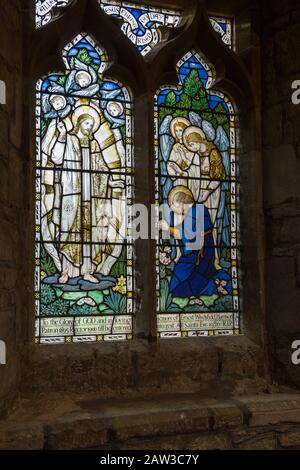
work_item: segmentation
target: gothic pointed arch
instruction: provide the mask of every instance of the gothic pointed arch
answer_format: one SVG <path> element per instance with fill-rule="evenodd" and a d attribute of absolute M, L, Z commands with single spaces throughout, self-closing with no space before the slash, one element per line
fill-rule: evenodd
<path fill-rule="evenodd" d="M 177 64 L 178 86 L 167 85 L 160 88 L 155 97 L 155 124 L 156 204 L 160 206 L 160 223 L 162 230 L 157 246 L 157 267 L 158 333 L 162 338 L 184 336 L 227 335 L 240 334 L 240 303 L 238 265 L 239 259 L 238 186 L 236 154 L 238 121 L 235 107 L 227 96 L 214 87 L 215 71 L 202 54 L 193 49 L 185 54 Z M 165 239 L 167 230 L 169 237 Z"/>
<path fill-rule="evenodd" d="M 66 343 L 132 339 L 133 288 L 133 248 L 126 217 L 126 211 L 130 210 L 133 198 L 133 151 L 132 98 L 130 90 L 119 81 L 103 76 L 109 67 L 109 59 L 105 50 L 88 33 L 80 33 L 64 47 L 62 54 L 66 72 L 51 72 L 36 83 L 36 237 L 35 303 L 36 307 L 36 343 Z"/>

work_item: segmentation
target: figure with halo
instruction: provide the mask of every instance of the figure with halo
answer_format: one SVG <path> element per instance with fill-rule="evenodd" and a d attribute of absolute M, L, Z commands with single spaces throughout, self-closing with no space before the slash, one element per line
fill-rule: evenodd
<path fill-rule="evenodd" d="M 100 128 L 102 116 L 93 106 L 82 105 L 75 108 L 72 117 L 73 129 L 69 132 L 63 122 L 58 123 L 58 138 L 51 152 L 50 158 L 55 167 L 60 170 L 56 172 L 55 190 L 53 214 L 53 222 L 57 228 L 56 239 L 61 265 L 61 274 L 59 278 L 59 283 L 64 284 L 68 283 L 70 279 L 79 276 L 89 283 L 99 283 L 99 278 L 96 277 L 97 268 L 102 256 L 102 243 L 100 224 L 100 213 L 103 217 L 103 201 L 108 200 L 109 188 L 123 188 L 125 183 L 121 180 L 113 179 L 110 173 L 110 169 L 104 159 L 99 143 L 95 138 L 95 134 Z"/>
<path fill-rule="evenodd" d="M 69 116 L 75 101 L 72 97 L 65 97 L 63 87 L 50 79 L 50 85 L 47 90 L 42 96 L 42 103 L 43 115 L 45 119 L 49 120 L 47 129 L 41 143 L 41 159 L 42 167 L 47 168 L 42 172 L 41 187 L 42 198 L 41 203 L 41 231 L 44 242 L 45 250 L 49 253 L 58 269 L 61 267 L 61 262 L 57 251 L 53 242 L 55 230 L 55 226 L 52 221 L 52 215 L 54 200 L 54 184 L 55 174 L 53 170 L 54 166 L 49 157 L 56 142 L 58 137 L 58 131 L 57 129 L 58 123 L 63 122 L 67 129 L 72 130 L 72 123 Z"/>
<path fill-rule="evenodd" d="M 93 67 L 85 64 L 75 57 L 74 60 L 74 69 L 68 74 L 65 85 L 65 91 L 66 95 L 74 96 L 79 97 L 87 97 L 91 98 L 95 96 L 99 91 L 100 87 L 98 83 L 98 77 L 97 73 Z"/>
<path fill-rule="evenodd" d="M 208 210 L 213 226 L 213 238 L 215 245 L 215 268 L 221 269 L 220 264 L 217 235 L 218 231 L 217 225 L 218 221 L 217 217 L 221 195 L 221 184 L 225 177 L 225 171 L 221 155 L 217 148 L 213 143 L 208 141 L 203 131 L 199 128 L 195 126 L 190 126 L 183 132 L 183 142 L 188 151 L 194 154 L 192 167 L 197 172 L 192 171 L 193 176 L 197 178 L 191 181 L 191 190 L 195 201 L 199 203 L 203 203 Z M 201 179 L 199 181 L 199 175 Z"/>

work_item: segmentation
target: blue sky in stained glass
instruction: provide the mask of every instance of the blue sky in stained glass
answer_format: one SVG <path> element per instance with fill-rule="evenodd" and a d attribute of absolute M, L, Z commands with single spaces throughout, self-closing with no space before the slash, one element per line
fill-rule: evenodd
<path fill-rule="evenodd" d="M 68 51 L 67 57 L 70 58 L 74 56 L 77 56 L 80 49 L 85 49 L 87 50 L 89 55 L 92 59 L 94 64 L 98 66 L 100 66 L 101 62 L 101 59 L 99 55 L 93 46 L 84 38 L 81 39 L 81 40 Z"/>
<path fill-rule="evenodd" d="M 189 75 L 192 70 L 197 70 L 199 78 L 200 78 L 203 84 L 204 88 L 206 88 L 207 83 L 209 76 L 208 72 L 200 62 L 196 55 L 193 55 L 185 61 L 178 69 L 178 73 L 180 80 L 180 84 L 183 84 L 185 80 Z M 176 98 L 176 102 L 179 102 L 183 91 L 180 86 L 180 89 L 174 89 L 172 87 L 165 89 L 161 90 L 157 98 L 157 104 L 160 106 L 164 106 L 166 102 L 166 98 L 169 93 L 172 92 L 174 93 Z M 222 104 L 224 109 L 224 113 L 231 114 L 226 104 L 223 99 L 219 96 L 212 93 L 208 92 L 208 99 L 209 105 L 212 111 L 219 105 L 217 104 Z"/>

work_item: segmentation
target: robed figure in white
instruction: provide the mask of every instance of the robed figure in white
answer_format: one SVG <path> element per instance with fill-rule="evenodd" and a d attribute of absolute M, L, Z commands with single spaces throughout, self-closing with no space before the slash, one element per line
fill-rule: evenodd
<path fill-rule="evenodd" d="M 55 240 L 61 262 L 61 273 L 58 282 L 62 284 L 68 283 L 69 279 L 80 276 L 86 281 L 93 283 L 99 283 L 99 279 L 95 275 L 104 260 L 103 252 L 110 223 L 113 216 L 112 209 L 108 203 L 111 199 L 111 191 L 119 189 L 121 192 L 125 181 L 113 177 L 110 166 L 104 158 L 99 142 L 95 138 L 95 134 L 101 126 L 108 127 L 102 120 L 101 112 L 92 106 L 83 105 L 76 108 L 72 116 L 73 127 L 72 131 L 68 131 L 63 120 L 57 124 L 58 137 L 51 150 L 50 161 L 55 165 L 54 199 L 52 214 L 52 222 L 56 228 Z"/>

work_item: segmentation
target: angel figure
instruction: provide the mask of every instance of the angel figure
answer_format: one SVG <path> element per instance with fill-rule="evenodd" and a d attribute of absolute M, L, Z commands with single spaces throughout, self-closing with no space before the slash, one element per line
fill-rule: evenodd
<path fill-rule="evenodd" d="M 98 83 L 98 78 L 97 74 L 95 70 L 92 66 L 87 65 L 80 61 L 79 59 L 75 58 L 74 61 L 74 70 L 71 71 L 67 77 L 65 85 L 65 94 L 78 97 L 88 97 L 93 98 L 99 91 L 100 87 Z"/>
<path fill-rule="evenodd" d="M 188 150 L 194 153 L 200 161 L 199 169 L 200 169 L 200 179 L 198 183 L 197 191 L 193 190 L 193 195 L 196 201 L 203 204 L 208 209 L 213 227 L 213 236 L 215 247 L 215 267 L 221 270 L 218 246 L 218 226 L 219 219 L 217 218 L 222 190 L 222 182 L 225 177 L 225 170 L 220 152 L 215 145 L 207 140 L 202 130 L 193 125 L 185 130 L 183 137 L 183 141 Z"/>

